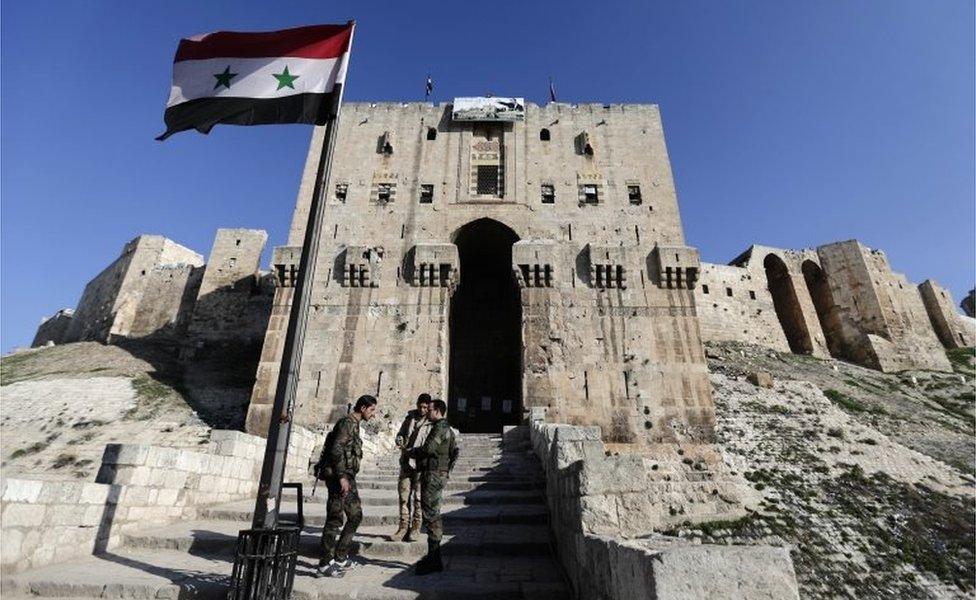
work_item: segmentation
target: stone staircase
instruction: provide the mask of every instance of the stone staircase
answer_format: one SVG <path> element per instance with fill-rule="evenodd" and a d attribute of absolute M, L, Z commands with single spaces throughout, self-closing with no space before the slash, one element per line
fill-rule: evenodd
<path fill-rule="evenodd" d="M 326 492 L 321 484 L 313 497 L 309 482 L 304 505 L 305 521 L 293 597 L 301 599 L 380 598 L 385 600 L 424 598 L 569 598 L 570 594 L 559 567 L 551 553 L 542 471 L 529 450 L 503 451 L 500 435 L 464 434 L 461 440 L 461 454 L 442 501 L 446 535 L 442 544 L 445 572 L 417 578 L 408 567 L 426 552 L 426 539 L 411 543 L 388 541 L 398 522 L 396 479 L 398 469 L 396 456 L 384 457 L 374 465 L 368 465 L 357 479 L 365 515 L 356 537 L 357 565 L 341 579 L 314 578 L 320 534 L 325 517 Z M 248 528 L 253 502 L 249 500 L 201 509 L 196 520 L 125 534 L 120 546 L 102 554 L 2 577 L 3 598 L 27 597 L 120 598 L 225 598 L 238 530 Z M 285 512 L 294 510 L 296 497 L 285 498 Z"/>

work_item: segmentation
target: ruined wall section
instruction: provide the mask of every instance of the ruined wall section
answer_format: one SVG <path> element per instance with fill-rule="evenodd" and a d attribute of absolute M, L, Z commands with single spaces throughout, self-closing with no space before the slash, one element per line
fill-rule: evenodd
<path fill-rule="evenodd" d="M 819 246 L 817 252 L 828 279 L 835 303 L 843 310 L 846 317 L 845 336 L 852 340 L 860 337 L 860 341 L 853 345 L 858 354 L 858 362 L 886 372 L 891 372 L 909 369 L 926 369 L 946 371 L 952 369 L 931 324 L 920 296 L 914 286 L 901 274 L 893 273 L 883 252 L 869 249 L 854 240 Z"/>
<path fill-rule="evenodd" d="M 267 240 L 267 233 L 261 230 L 245 229 L 219 229 L 196 298 L 188 334 L 189 342 L 199 347 L 215 342 L 261 343 L 266 332 L 274 286 L 259 272 L 260 258 Z"/>
<path fill-rule="evenodd" d="M 712 405 L 691 287 L 697 274 L 697 254 L 685 265 L 667 265 L 660 273 L 652 254 L 658 246 L 686 251 L 659 113 L 652 105 L 528 105 L 525 122 L 491 127 L 450 121 L 450 105 L 357 103 L 344 105 L 331 180 L 325 184 L 326 222 L 313 289 L 313 306 L 299 384 L 297 422 L 321 427 L 361 393 L 374 393 L 395 415 L 423 391 L 447 398 L 450 282 L 438 277 L 435 286 L 415 276 L 411 255 L 423 245 L 451 244 L 459 227 L 487 217 L 510 227 L 525 242 L 542 242 L 538 262 L 512 264 L 513 273 L 529 267 L 533 276 L 522 282 L 524 364 L 523 399 L 525 407 L 542 406 L 567 421 L 602 425 L 612 439 L 629 441 L 708 438 L 711 434 Z M 249 416 L 250 431 L 265 431 L 277 370 L 271 358 L 279 353 L 284 328 L 271 326 Z M 322 136 L 320 127 L 313 138 L 289 239 L 290 247 L 301 245 Z M 504 176 L 500 198 L 474 193 L 476 166 L 496 159 Z M 614 252 L 603 264 L 613 271 L 589 270 L 590 249 Z M 274 312 L 284 320 L 287 295 L 279 291 Z M 549 265 L 551 277 L 538 286 L 534 272 Z M 595 198 L 587 198 L 583 186 L 594 186 Z M 542 140 L 541 129 L 549 130 L 549 141 Z"/>
<path fill-rule="evenodd" d="M 158 276 L 157 269 L 176 265 L 203 266 L 202 256 L 162 236 L 154 235 L 142 235 L 126 244 L 120 257 L 87 284 L 65 337 L 65 341 L 80 341 L 84 340 L 107 341 L 112 335 L 127 336 L 133 335 L 133 327 L 136 323 L 136 335 L 143 329 L 138 324 L 152 319 L 148 316 L 140 316 L 140 312 L 157 313 L 156 303 L 170 300 L 149 296 L 145 293 Z M 181 296 L 181 291 L 170 289 L 175 296 Z"/>
<path fill-rule="evenodd" d="M 143 296 L 129 329 L 128 337 L 162 336 L 174 339 L 179 338 L 185 333 L 204 271 L 204 267 L 188 264 L 160 265 L 149 272 Z"/>
<path fill-rule="evenodd" d="M 47 345 L 48 343 L 59 344 L 64 343 L 65 337 L 71 324 L 73 318 L 74 310 L 65 308 L 60 310 L 50 317 L 44 318 L 39 326 L 31 345 L 32 348 Z"/>
<path fill-rule="evenodd" d="M 782 352 L 789 352 L 789 347 L 781 326 L 777 318 L 774 305 L 766 284 L 765 274 L 745 267 L 702 263 L 702 274 L 695 292 L 699 321 L 704 341 L 724 342 L 730 341 L 754 344 L 770 348 Z"/>
<path fill-rule="evenodd" d="M 955 304 L 950 292 L 932 280 L 926 280 L 917 287 L 933 328 L 943 345 L 948 349 L 972 346 L 976 343 L 974 333 L 966 319 L 956 311 Z"/>

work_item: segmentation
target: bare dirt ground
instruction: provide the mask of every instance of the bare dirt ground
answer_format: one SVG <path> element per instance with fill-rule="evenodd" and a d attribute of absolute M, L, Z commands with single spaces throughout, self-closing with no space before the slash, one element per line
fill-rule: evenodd
<path fill-rule="evenodd" d="M 254 362 L 233 352 L 219 358 L 205 358 L 180 365 L 172 347 L 128 342 L 124 347 L 87 342 L 24 351 L 0 358 L 0 458 L 5 476 L 28 475 L 33 478 L 93 480 L 106 443 L 136 443 L 188 448 L 208 442 L 211 427 L 241 429 L 253 378 Z"/>

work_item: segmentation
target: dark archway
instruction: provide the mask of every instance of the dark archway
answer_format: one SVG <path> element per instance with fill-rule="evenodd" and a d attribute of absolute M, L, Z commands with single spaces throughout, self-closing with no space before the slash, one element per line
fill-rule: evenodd
<path fill-rule="evenodd" d="M 460 283 L 452 298 L 450 314 L 449 422 L 464 432 L 500 432 L 503 425 L 520 423 L 522 409 L 521 388 L 521 307 L 519 293 L 512 271 L 512 246 L 519 238 L 512 229 L 494 220 L 483 218 L 467 224 L 456 233 L 454 242 L 458 248 L 460 261 Z"/>
<path fill-rule="evenodd" d="M 769 291 L 772 297 L 776 313 L 788 342 L 791 352 L 799 354 L 811 354 L 813 350 L 812 343 L 792 281 L 785 263 L 777 256 L 773 254 L 768 254 L 763 261 L 767 279 Z"/>
<path fill-rule="evenodd" d="M 841 356 L 842 347 L 841 338 L 841 324 L 837 308 L 834 302 L 830 288 L 825 275 L 821 267 L 811 260 L 807 260 L 802 265 L 802 271 L 804 279 L 814 305 L 830 354 L 835 357 Z"/>

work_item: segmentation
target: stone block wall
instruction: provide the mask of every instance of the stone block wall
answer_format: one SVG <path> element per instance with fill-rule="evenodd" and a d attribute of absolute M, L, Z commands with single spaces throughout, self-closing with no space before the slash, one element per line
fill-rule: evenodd
<path fill-rule="evenodd" d="M 645 454 L 610 453 L 602 442 L 599 428 L 543 423 L 537 409 L 528 431 L 533 449 L 543 465 L 551 528 L 560 560 L 578 598 L 582 600 L 605 598 L 625 599 L 652 598 L 690 599 L 707 597 L 789 599 L 799 598 L 790 555 L 785 549 L 762 546 L 737 547 L 694 545 L 654 533 L 681 523 L 733 519 L 745 514 L 745 508 L 759 500 L 742 477 L 727 471 L 715 446 L 697 444 L 660 446 Z M 518 430 L 506 430 L 506 443 L 519 443 Z"/>
<path fill-rule="evenodd" d="M 154 235 L 142 235 L 126 244 L 120 257 L 87 284 L 69 325 L 63 338 L 63 342 L 86 341 L 109 341 L 111 336 L 140 337 L 155 333 L 157 328 L 165 328 L 175 324 L 189 310 L 183 289 L 191 281 L 194 271 L 203 265 L 202 256 L 162 236 Z"/>
<path fill-rule="evenodd" d="M 43 319 L 38 329 L 32 342 L 31 347 L 38 347 L 46 345 L 49 343 L 59 344 L 64 343 L 67 332 L 72 322 L 74 311 L 66 308 L 60 310 L 50 317 Z"/>
<path fill-rule="evenodd" d="M 869 249 L 855 240 L 819 246 L 817 252 L 830 285 L 833 300 L 845 316 L 844 336 L 848 347 L 859 363 L 887 372 L 911 369 L 926 369 L 950 372 L 951 366 L 933 329 L 918 290 L 903 275 L 892 272 L 883 251 Z"/>
<path fill-rule="evenodd" d="M 742 267 L 703 263 L 701 277 L 695 291 L 697 309 L 703 340 L 717 342 L 734 341 L 754 344 L 789 353 L 789 347 L 781 325 L 778 321 L 772 299 L 769 293 L 764 273 Z"/>
<path fill-rule="evenodd" d="M 175 264 L 173 265 L 161 265 L 149 271 L 143 297 L 126 337 L 164 336 L 173 339 L 181 337 L 186 331 L 200 284 L 204 273 L 204 267 L 187 264 Z"/>
<path fill-rule="evenodd" d="M 209 445 L 199 451 L 132 444 L 108 444 L 95 482 L 51 481 L 11 478 L 0 479 L 2 559 L 0 565 L 4 572 L 20 571 L 110 549 L 119 543 L 122 534 L 140 527 L 196 517 L 198 508 L 216 503 L 255 498 L 265 444 L 265 439 L 235 431 L 214 430 Z M 308 466 L 322 440 L 320 436 L 301 428 L 292 431 L 285 481 L 307 481 Z"/>
<path fill-rule="evenodd" d="M 945 347 L 950 349 L 955 348 L 973 346 L 976 342 L 976 331 L 973 331 L 967 318 L 957 312 L 951 293 L 932 280 L 927 280 L 918 286 L 918 290 L 934 330 Z"/>
<path fill-rule="evenodd" d="M 267 233 L 261 230 L 243 229 L 218 229 L 206 269 L 195 302 L 188 334 L 189 342 L 196 345 L 225 341 L 260 344 L 265 336 L 274 288 L 270 277 L 266 280 L 259 271 L 260 258 L 267 240 Z"/>

